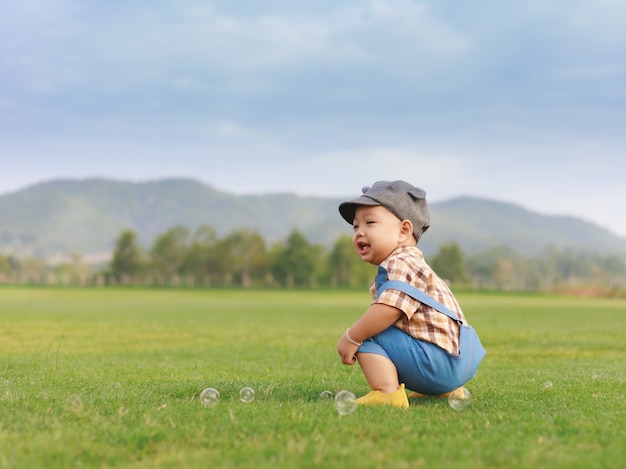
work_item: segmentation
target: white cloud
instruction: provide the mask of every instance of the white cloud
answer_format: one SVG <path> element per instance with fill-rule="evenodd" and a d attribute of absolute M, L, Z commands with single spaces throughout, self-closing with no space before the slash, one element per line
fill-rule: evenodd
<path fill-rule="evenodd" d="M 214 123 L 211 129 L 216 137 L 231 139 L 235 139 L 239 141 L 259 137 L 259 133 L 254 130 L 238 124 L 236 123 L 225 121 Z"/>
<path fill-rule="evenodd" d="M 202 74 L 214 72 L 216 67 L 222 71 L 288 69 L 326 64 L 345 67 L 347 63 L 364 62 L 389 63 L 392 56 L 403 56 L 417 60 L 462 52 L 468 47 L 468 39 L 451 30 L 433 16 L 425 4 L 401 0 L 383 2 L 375 0 L 366 3 L 342 2 L 324 10 L 285 11 L 281 9 L 270 9 L 253 14 L 221 12 L 219 8 L 199 3 L 175 3 L 167 9 L 161 4 L 99 6 L 89 15 L 88 7 L 79 2 L 58 1 L 46 8 L 42 2 L 25 2 L 22 8 L 14 7 L 6 16 L 2 25 L 10 28 L 2 33 L 4 49 L 18 46 L 24 56 L 5 60 L 16 72 L 16 78 L 45 76 L 48 81 L 46 88 L 75 85 L 107 88 L 106 83 L 124 83 L 128 86 L 166 79 L 168 75 L 180 75 L 180 69 Z"/>
<path fill-rule="evenodd" d="M 435 201 L 463 193 L 521 202 L 535 208 L 590 214 L 589 219 L 608 219 L 615 200 L 626 197 L 620 180 L 626 143 L 623 137 L 626 36 L 622 33 L 626 3 L 616 0 L 497 2 L 456 2 L 397 0 L 320 0 L 316 2 L 160 0 L 136 2 L 87 2 L 79 0 L 28 0 L 5 3 L 0 20 L 0 159 L 4 159 L 0 179 L 0 192 L 30 178 L 96 175 L 140 179 L 176 175 L 198 177 L 225 190 L 238 192 L 291 191 L 319 195 L 349 195 L 376 180 L 402 177 L 423 186 Z M 588 199 L 574 188 L 590 187 Z"/>

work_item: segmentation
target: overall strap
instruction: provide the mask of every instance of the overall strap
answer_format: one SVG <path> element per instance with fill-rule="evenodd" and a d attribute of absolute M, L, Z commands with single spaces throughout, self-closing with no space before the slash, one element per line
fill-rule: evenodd
<path fill-rule="evenodd" d="M 401 291 L 424 304 L 429 306 L 459 323 L 462 323 L 452 311 L 444 305 L 440 303 L 426 293 L 405 282 L 397 280 L 386 280 L 387 271 L 383 268 L 379 266 L 378 274 L 376 279 L 377 295 L 378 297 L 385 289 L 393 289 Z"/>

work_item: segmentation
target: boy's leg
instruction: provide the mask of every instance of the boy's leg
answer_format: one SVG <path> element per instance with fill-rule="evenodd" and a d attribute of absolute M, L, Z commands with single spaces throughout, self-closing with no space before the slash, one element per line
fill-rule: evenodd
<path fill-rule="evenodd" d="M 451 364 L 449 354 L 435 345 L 415 339 L 404 332 L 393 326 L 369 339 L 365 340 L 357 352 L 357 358 L 372 389 L 391 392 L 398 387 L 398 383 L 404 383 L 408 389 L 427 395 L 438 395 L 449 392 L 453 386 L 448 387 L 447 375 Z"/>
<path fill-rule="evenodd" d="M 381 355 L 374 353 L 357 353 L 357 359 L 362 370 L 371 389 L 380 391 L 384 393 L 391 393 L 397 391 L 400 385 L 398 378 L 398 373 L 396 367 L 390 359 Z"/>
<path fill-rule="evenodd" d="M 387 357 L 374 353 L 361 352 L 363 353 L 357 353 L 357 358 L 364 374 L 372 390 L 371 392 L 361 397 L 356 400 L 357 404 L 364 405 L 389 405 L 402 408 L 408 408 L 409 404 L 404 385 L 399 385 L 397 370 L 394 364 Z"/>

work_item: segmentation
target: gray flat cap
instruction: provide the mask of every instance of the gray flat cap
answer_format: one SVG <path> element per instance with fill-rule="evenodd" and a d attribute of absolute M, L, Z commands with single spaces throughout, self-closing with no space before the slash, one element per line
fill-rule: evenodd
<path fill-rule="evenodd" d="M 353 223 L 357 205 L 374 206 L 381 205 L 388 209 L 401 220 L 409 219 L 412 223 L 414 235 L 418 241 L 421 236 L 430 226 L 430 214 L 426 199 L 426 191 L 401 180 L 391 182 L 387 181 L 378 181 L 371 187 L 363 187 L 361 196 L 339 204 L 339 211 L 341 215 L 349 224 Z"/>

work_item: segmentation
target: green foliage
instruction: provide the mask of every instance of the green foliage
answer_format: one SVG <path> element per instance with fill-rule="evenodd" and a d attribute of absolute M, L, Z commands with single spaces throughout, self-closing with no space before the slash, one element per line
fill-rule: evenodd
<path fill-rule="evenodd" d="M 511 248 L 504 246 L 498 246 L 469 256 L 467 263 L 467 269 L 474 287 L 481 288 L 491 288 L 503 290 L 551 290 L 560 285 L 591 286 L 603 285 L 608 286 L 623 284 L 623 280 L 626 273 L 626 266 L 622 260 L 616 256 L 608 256 L 575 252 L 570 250 L 562 251 L 552 248 L 546 251 L 539 256 L 524 257 Z"/>
<path fill-rule="evenodd" d="M 361 261 L 355 253 L 350 236 L 340 236 L 331 249 L 310 243 L 300 231 L 294 230 L 285 243 L 276 243 L 268 248 L 261 234 L 249 229 L 239 229 L 220 239 L 212 226 L 202 225 L 191 236 L 184 227 L 178 226 L 156 237 L 148 255 L 144 256 L 133 231 L 125 230 L 118 235 L 110 272 L 114 277 L 105 279 L 102 272 L 93 272 L 78 253 L 74 253 L 70 262 L 64 262 L 52 267 L 35 257 L 18 261 L 12 256 L 0 265 L 0 283 L 54 284 L 93 284 L 118 283 L 137 285 L 279 287 L 313 287 L 317 286 L 350 287 L 367 286 L 375 274 L 373 266 Z M 603 295 L 620 295 L 626 284 L 626 266 L 619 257 L 548 249 L 540 256 L 525 258 L 508 246 L 499 246 L 468 256 L 462 252 L 457 242 L 443 244 L 430 262 L 436 272 L 456 287 L 518 291 L 556 291 L 566 289 L 592 289 Z"/>
<path fill-rule="evenodd" d="M 193 235 L 192 240 L 181 267 L 182 273 L 192 275 L 199 279 L 203 278 L 206 274 L 210 274 L 210 265 L 213 263 L 212 258 L 212 252 L 217 241 L 217 235 L 213 227 L 206 225 L 202 225 L 196 229 Z"/>
<path fill-rule="evenodd" d="M 239 284 L 243 287 L 250 287 L 252 283 L 251 276 L 260 276 L 267 271 L 267 267 L 269 263 L 266 253 L 266 248 L 264 239 L 258 233 L 248 229 L 241 229 L 232 233 L 222 240 L 218 245 L 218 252 L 222 263 L 226 263 L 226 273 L 236 276 Z"/>
<path fill-rule="evenodd" d="M 412 401 L 409 410 L 362 406 L 353 414 L 340 418 L 330 403 L 319 400 L 321 391 L 348 389 L 360 396 L 369 389 L 358 367 L 342 366 L 334 348 L 341 333 L 370 303 L 366 292 L 113 289 L 47 289 L 3 287 L 0 296 L 0 468 L 26 467 L 245 468 L 309 467 L 338 468 L 492 467 L 539 468 L 621 468 L 626 458 L 626 438 L 624 389 L 626 352 L 626 301 L 575 299 L 553 296 L 470 293 L 457 296 L 468 318 L 479 333 L 489 352 L 477 375 L 468 385 L 474 403 L 462 412 L 454 412 L 444 400 Z M 221 391 L 221 403 L 215 408 L 203 408 L 198 399 L 201 390 L 210 386 Z M 257 393 L 255 402 L 242 405 L 237 394 L 243 386 L 252 386 Z"/>
<path fill-rule="evenodd" d="M 368 264 L 363 262 L 355 253 L 351 236 L 342 236 L 337 240 L 328 256 L 328 263 L 330 284 L 334 286 L 346 286 L 351 287 L 368 285 L 372 280 L 375 274 L 375 268 Z"/>
<path fill-rule="evenodd" d="M 111 263 L 111 273 L 116 277 L 118 281 L 125 277 L 131 277 L 136 275 L 141 271 L 142 263 L 142 256 L 137 237 L 137 233 L 131 230 L 125 230 L 121 232 L 116 241 L 116 246 Z"/>
<path fill-rule="evenodd" d="M 0 274 L 7 274 L 11 272 L 12 271 L 12 267 L 10 263 L 8 258 L 7 258 L 1 254 L 0 255 Z"/>
<path fill-rule="evenodd" d="M 310 286 L 313 280 L 317 278 L 319 262 L 321 252 L 320 248 L 312 246 L 302 233 L 295 229 L 289 236 L 283 249 L 279 250 L 272 265 L 272 273 L 275 279 L 281 284 L 291 286 Z"/>
<path fill-rule="evenodd" d="M 463 283 L 467 281 L 467 273 L 465 264 L 463 254 L 458 243 L 454 242 L 440 246 L 438 253 L 434 256 L 430 262 L 431 267 L 437 272 L 440 277 L 454 283 Z"/>
<path fill-rule="evenodd" d="M 181 225 L 170 229 L 156 238 L 150 251 L 151 267 L 155 273 L 165 276 L 170 276 L 178 272 L 183 265 L 188 249 L 189 231 Z"/>

